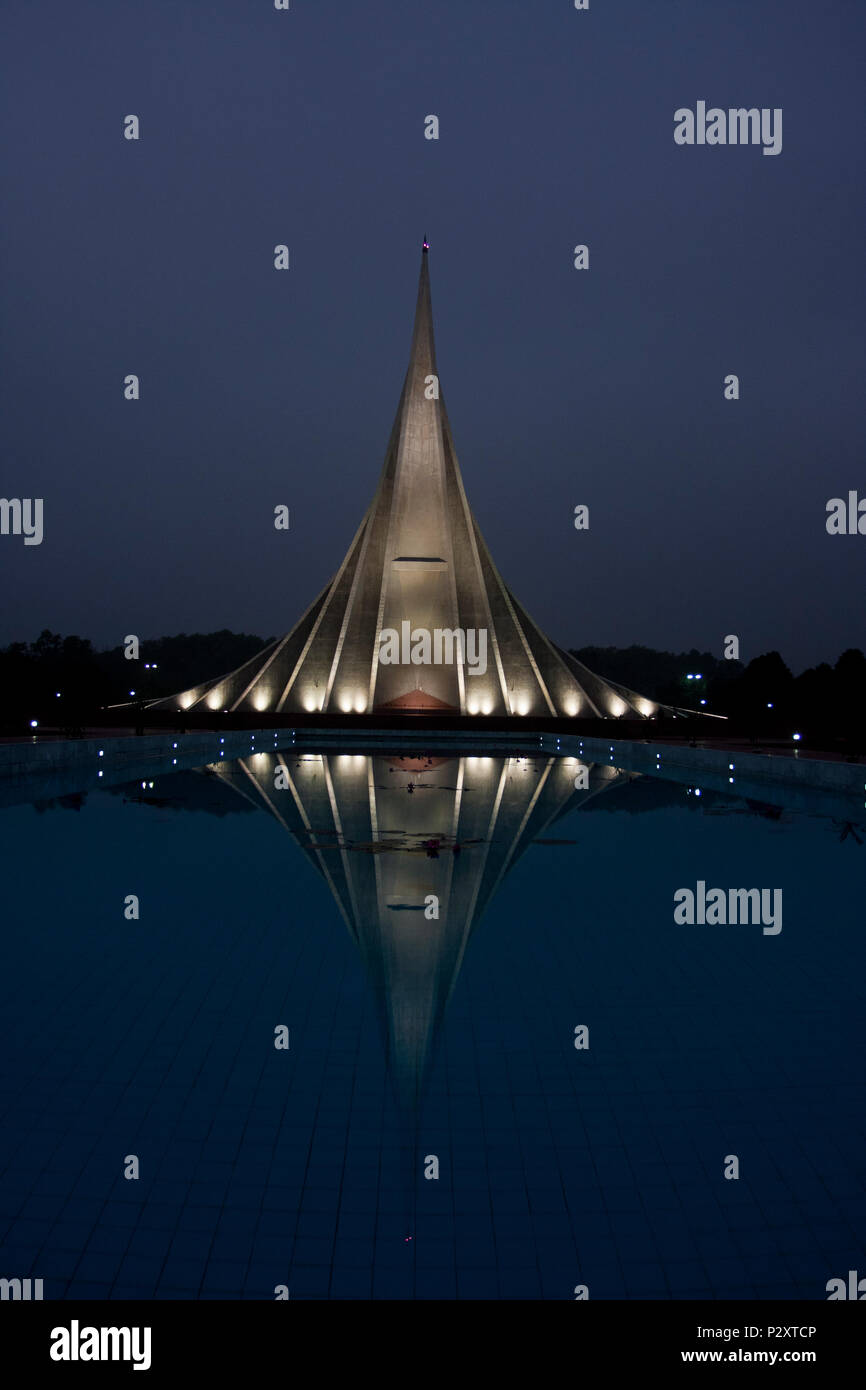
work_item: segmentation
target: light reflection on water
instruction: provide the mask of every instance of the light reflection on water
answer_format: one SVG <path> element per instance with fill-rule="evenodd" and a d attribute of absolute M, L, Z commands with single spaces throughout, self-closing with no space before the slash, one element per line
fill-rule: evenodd
<path fill-rule="evenodd" d="M 46 1296 L 269 1297 L 284 1282 L 295 1297 L 572 1298 L 579 1283 L 594 1297 L 823 1297 L 826 1280 L 857 1265 L 863 1232 L 862 912 L 864 832 L 856 817 L 815 818 L 760 799 L 692 789 L 595 763 L 547 757 L 319 753 L 289 749 L 0 812 L 8 854 L 4 1080 L 3 1269 L 46 1280 Z M 771 939 L 757 926 L 676 926 L 673 893 L 697 885 L 783 889 L 784 929 Z M 127 1154 L 140 1156 L 139 1182 L 121 1177 Z M 740 1180 L 723 1178 L 727 1156 L 739 1157 Z M 129 894 L 139 897 L 138 921 L 122 914 Z M 287 1052 L 272 1045 L 280 1024 L 290 1031 Z"/>

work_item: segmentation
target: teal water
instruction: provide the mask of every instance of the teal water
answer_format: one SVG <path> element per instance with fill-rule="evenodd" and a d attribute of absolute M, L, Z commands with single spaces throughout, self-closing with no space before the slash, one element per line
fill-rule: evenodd
<path fill-rule="evenodd" d="M 590 765 L 588 788 L 574 791 L 575 762 L 563 759 L 298 752 L 292 749 L 194 770 L 0 810 L 4 866 L 4 921 L 0 1277 L 43 1278 L 45 1297 L 273 1298 L 283 1285 L 293 1298 L 572 1298 L 582 1285 L 590 1298 L 825 1298 L 827 1280 L 865 1266 L 863 893 L 866 829 L 860 808 L 831 819 L 771 804 Z M 782 889 L 782 930 L 771 936 L 755 925 L 677 925 L 673 894 L 700 881 L 709 887 Z M 138 898 L 138 919 L 124 916 L 130 894 Z"/>

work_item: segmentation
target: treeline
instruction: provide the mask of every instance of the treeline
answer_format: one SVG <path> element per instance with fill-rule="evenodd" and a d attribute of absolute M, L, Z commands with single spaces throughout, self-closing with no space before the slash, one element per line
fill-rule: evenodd
<path fill-rule="evenodd" d="M 843 652 L 833 666 L 824 662 L 795 676 L 777 651 L 759 655 L 746 664 L 723 660 L 695 649 L 682 653 L 660 652 L 640 645 L 623 649 L 592 647 L 572 650 L 573 655 L 595 672 L 666 704 L 728 716 L 735 725 L 763 734 L 789 737 L 799 731 L 804 737 L 864 741 L 864 714 L 866 710 L 866 655 L 854 647 Z"/>
<path fill-rule="evenodd" d="M 0 723 L 9 725 L 36 718 L 42 723 L 70 726 L 85 720 L 91 723 L 101 706 L 167 696 L 242 665 L 273 639 L 221 630 L 210 634 L 183 634 L 142 641 L 138 660 L 127 660 L 122 647 L 96 651 L 90 641 L 74 635 L 65 637 L 45 629 L 34 643 L 14 643 L 0 650 Z"/>
<path fill-rule="evenodd" d="M 866 658 L 860 649 L 846 649 L 834 664 L 823 663 L 794 676 L 777 651 L 758 656 L 746 664 L 716 658 L 706 651 L 664 652 L 641 646 L 624 648 L 584 647 L 571 653 L 595 672 L 668 705 L 727 715 L 735 725 L 761 736 L 788 736 L 799 730 L 805 739 L 862 743 L 866 700 Z M 45 629 L 33 643 L 13 643 L 0 650 L 0 725 L 8 732 L 19 732 L 32 720 L 63 728 L 97 721 L 100 707 L 169 695 L 232 670 L 251 658 L 273 639 L 221 630 L 210 634 L 183 634 L 142 641 L 138 660 L 126 660 L 121 646 L 97 652 L 89 640 L 74 635 L 65 637 Z"/>

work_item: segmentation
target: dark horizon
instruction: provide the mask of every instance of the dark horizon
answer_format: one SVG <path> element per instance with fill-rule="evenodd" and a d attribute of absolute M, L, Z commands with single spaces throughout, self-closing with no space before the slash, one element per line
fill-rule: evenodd
<path fill-rule="evenodd" d="M 612 643 L 571 645 L 566 649 L 588 661 L 587 654 L 607 651 L 621 655 L 625 653 L 643 651 L 653 656 L 702 658 L 709 655 L 714 662 L 724 660 L 713 655 L 708 643 L 696 643 L 686 646 L 665 649 L 652 647 L 643 643 L 631 643 L 620 646 Z M 258 643 L 256 650 L 263 650 L 277 639 L 279 634 L 264 636 L 251 632 L 237 632 L 224 628 L 215 628 L 206 631 L 150 634 L 141 638 L 141 663 L 145 660 L 148 648 L 163 642 L 174 642 L 184 637 L 197 639 L 219 637 L 240 641 Z M 0 646 L 0 653 L 6 652 L 11 646 L 22 645 L 33 649 L 47 633 L 64 641 L 68 639 L 88 643 L 96 656 L 122 655 L 124 644 L 102 645 L 96 642 L 86 633 L 58 633 L 47 624 L 31 637 L 14 638 Z M 865 655 L 863 648 L 850 644 L 825 660 L 801 666 L 788 660 L 785 652 L 774 649 L 755 653 L 746 660 L 730 662 L 733 670 L 745 670 L 753 662 L 775 655 L 779 656 L 795 678 L 820 666 L 835 668 L 842 656 L 849 652 L 859 652 Z M 606 673 L 599 667 L 600 674 Z"/>
<path fill-rule="evenodd" d="M 631 0 L 613 10 L 443 4 L 433 15 L 383 0 L 370 12 L 238 10 L 217 0 L 204 23 L 166 3 L 152 6 L 147 23 L 97 2 L 7 15 L 9 145 L 1 405 L 7 428 L 3 496 L 45 498 L 45 539 L 39 547 L 0 537 L 5 605 L 0 642 L 34 641 L 44 627 L 114 648 L 127 633 L 287 632 L 339 564 L 376 487 L 406 365 L 421 238 L 429 239 L 440 374 L 470 503 L 503 576 L 541 627 L 563 647 L 644 645 L 658 650 L 721 649 L 728 632 L 740 636 L 742 661 L 776 649 L 795 672 L 866 644 L 861 611 L 863 537 L 826 534 L 826 502 L 862 485 L 862 219 L 857 62 L 866 16 L 845 3 L 828 6 L 817 29 L 805 0 L 700 11 L 674 0 L 664 17 Z M 753 148 L 678 148 L 673 139 L 675 109 L 702 100 L 784 109 L 784 146 L 775 159 Z M 126 374 L 141 376 L 141 400 L 122 399 Z M 290 246 L 290 270 L 273 270 L 274 245 Z M 590 270 L 573 269 L 573 246 L 589 244 Z M 273 507 L 291 508 L 290 531 L 273 530 Z M 140 116 L 141 140 L 123 140 L 126 114 Z M 740 375 L 740 400 L 722 398 L 727 373 Z M 440 116 L 440 140 L 423 139 L 426 113 Z M 576 504 L 590 506 L 590 530 L 573 530 Z"/>

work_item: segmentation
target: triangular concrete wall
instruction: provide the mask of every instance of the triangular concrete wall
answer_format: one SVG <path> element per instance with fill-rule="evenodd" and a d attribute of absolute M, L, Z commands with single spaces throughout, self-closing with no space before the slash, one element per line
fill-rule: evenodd
<path fill-rule="evenodd" d="M 491 557 L 467 501 L 439 381 L 435 352 L 427 250 L 423 251 L 410 360 L 377 492 L 338 572 L 291 631 L 239 669 L 168 698 L 152 702 L 151 708 L 356 713 L 429 707 L 470 715 L 649 717 L 659 709 L 654 702 L 594 675 L 548 640 L 507 589 Z M 382 631 L 400 632 L 407 621 L 410 632 L 472 632 L 485 647 L 486 669 L 482 672 L 476 646 L 474 660 L 392 664 L 379 659 Z"/>

